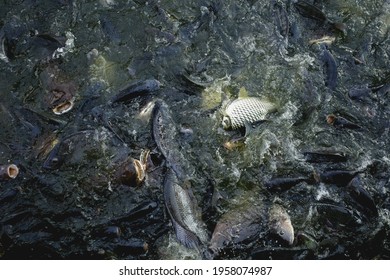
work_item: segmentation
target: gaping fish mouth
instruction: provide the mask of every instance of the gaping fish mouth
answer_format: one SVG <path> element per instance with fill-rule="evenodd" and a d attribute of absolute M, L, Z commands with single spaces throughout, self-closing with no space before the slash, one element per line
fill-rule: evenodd
<path fill-rule="evenodd" d="M 6 178 L 9 179 L 15 179 L 19 173 L 19 168 L 14 164 L 10 164 L 5 166 L 0 166 L 0 177 Z"/>
<path fill-rule="evenodd" d="M 55 113 L 53 114 L 60 115 L 68 112 L 73 108 L 74 104 L 74 98 L 71 98 L 73 99 L 64 102 L 53 108 L 52 111 Z"/>

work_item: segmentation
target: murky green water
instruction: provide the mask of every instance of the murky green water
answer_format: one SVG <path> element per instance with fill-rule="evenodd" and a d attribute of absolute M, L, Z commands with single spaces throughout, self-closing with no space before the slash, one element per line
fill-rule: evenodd
<path fill-rule="evenodd" d="M 386 1 L 318 1 L 310 2 L 323 11 L 329 21 L 321 22 L 310 17 L 314 12 L 300 13 L 293 1 L 1 1 L 0 12 L 0 164 L 15 163 L 21 168 L 18 178 L 0 181 L 0 258 L 125 258 L 134 259 L 201 258 L 198 254 L 176 243 L 169 217 L 166 213 L 161 189 L 164 176 L 164 161 L 151 135 L 151 115 L 141 113 L 149 102 L 159 98 L 167 103 L 180 133 L 176 148 L 187 158 L 191 177 L 191 186 L 201 208 L 210 236 L 220 217 L 259 202 L 267 209 L 274 203 L 282 205 L 290 215 L 296 238 L 291 247 L 269 234 L 265 220 L 256 236 L 221 254 L 220 258 L 321 258 L 389 259 L 389 114 L 389 59 L 390 3 Z M 253 127 L 242 148 L 227 150 L 222 144 L 241 133 L 222 130 L 223 108 L 229 99 L 235 99 L 243 87 L 250 96 L 266 98 L 277 104 L 279 110 L 269 116 L 269 120 Z M 282 193 L 266 189 L 266 183 L 276 177 L 308 177 L 326 170 L 358 170 L 363 187 L 371 196 L 378 210 L 378 217 L 372 217 L 349 196 L 347 187 L 325 182 L 301 183 Z M 149 168 L 146 180 L 137 188 L 118 183 L 118 170 L 129 157 L 138 159 L 143 149 L 150 149 L 154 167 Z M 159 90 L 123 103 L 110 103 L 113 97 L 130 83 L 154 78 L 162 84 Z M 308 163 L 303 152 L 326 150 L 346 154 L 347 162 Z M 326 49 L 336 62 L 337 78 L 334 90 L 328 85 L 333 71 L 323 57 L 326 47 L 310 42 L 326 36 L 334 40 Z M 359 125 L 360 129 L 338 128 L 327 123 L 326 118 L 330 113 Z M 74 100 L 74 107 L 67 113 L 56 115 L 52 110 L 58 103 Z M 346 28 L 335 29 L 330 22 L 344 23 Z"/>

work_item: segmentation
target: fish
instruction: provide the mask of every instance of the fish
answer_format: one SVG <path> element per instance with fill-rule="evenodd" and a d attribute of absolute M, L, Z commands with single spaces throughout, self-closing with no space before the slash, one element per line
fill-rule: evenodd
<path fill-rule="evenodd" d="M 277 235 L 289 245 L 292 245 L 294 241 L 294 229 L 292 225 L 290 217 L 285 209 L 281 205 L 275 204 L 273 205 L 272 205 L 269 211 L 269 226 L 270 232 L 271 232 Z"/>
<path fill-rule="evenodd" d="M 166 161 L 166 165 L 170 168 L 174 170 L 177 175 L 182 179 L 188 179 L 194 172 L 193 168 L 192 168 L 183 154 L 179 149 L 180 145 L 178 141 L 180 137 L 179 131 L 172 117 L 167 104 L 161 100 L 157 100 L 153 109 L 152 116 L 153 114 L 152 133 L 153 137 L 156 144 L 159 150 L 164 157 Z"/>
<path fill-rule="evenodd" d="M 161 84 L 158 80 L 154 79 L 146 79 L 148 80 L 139 81 L 135 83 L 131 84 L 122 90 L 116 95 L 111 99 L 112 103 L 121 102 L 128 102 L 133 99 L 140 96 L 154 92 L 160 89 Z"/>
<path fill-rule="evenodd" d="M 320 9 L 309 3 L 304 1 L 299 1 L 293 4 L 298 11 L 300 15 L 301 14 L 304 17 L 316 20 L 322 23 L 328 20 L 326 16 Z"/>
<path fill-rule="evenodd" d="M 165 178 L 163 187 L 164 199 L 166 207 L 172 222 L 177 239 L 180 243 L 189 248 L 196 249 L 200 249 L 200 246 L 205 243 L 208 238 L 206 231 L 205 231 L 203 223 L 200 218 L 200 212 L 197 206 L 196 200 L 193 195 L 188 181 L 181 183 L 173 169 L 168 168 Z"/>
<path fill-rule="evenodd" d="M 279 32 L 283 37 L 287 37 L 289 33 L 290 24 L 289 22 L 288 15 L 286 11 L 282 5 L 276 2 L 275 2 L 273 6 L 273 8 L 274 20 Z"/>
<path fill-rule="evenodd" d="M 328 170 L 330 171 L 325 171 L 319 175 L 320 179 L 321 182 L 330 184 L 334 184 L 338 186 L 344 187 L 347 186 L 350 181 L 358 174 L 363 171 L 357 171 L 337 170 Z"/>
<path fill-rule="evenodd" d="M 233 248 L 252 241 L 260 234 L 263 228 L 263 224 L 267 217 L 266 209 L 263 202 L 259 199 L 255 200 L 251 197 L 245 196 L 245 200 L 236 207 L 233 207 L 221 216 L 215 227 L 209 244 L 209 249 L 205 257 L 209 259 L 215 258 L 222 253 L 225 249 L 233 247 Z"/>
<path fill-rule="evenodd" d="M 358 125 L 342 117 L 331 114 L 326 117 L 327 123 L 334 126 L 334 127 L 339 128 L 357 129 L 361 129 L 362 128 Z"/>
<path fill-rule="evenodd" d="M 224 116 L 222 121 L 222 125 L 225 130 L 232 129 L 233 130 L 264 120 L 267 114 L 275 110 L 276 108 L 275 104 L 263 99 L 256 97 L 248 97 L 246 98 L 239 98 L 229 103 L 225 109 Z"/>
<path fill-rule="evenodd" d="M 348 158 L 343 152 L 333 151 L 316 151 L 308 152 L 303 152 L 306 161 L 312 163 L 319 163 L 334 162 L 332 163 L 346 162 Z"/>
<path fill-rule="evenodd" d="M 285 191 L 303 182 L 305 182 L 309 184 L 312 184 L 316 182 L 315 178 L 314 177 L 316 176 L 311 176 L 307 177 L 280 177 L 274 178 L 270 180 L 265 183 L 266 188 L 270 190 L 270 191 L 277 192 Z"/>
<path fill-rule="evenodd" d="M 324 71 L 326 75 L 325 85 L 332 90 L 336 89 L 337 81 L 337 74 L 338 76 L 337 64 L 333 56 L 329 51 L 324 44 L 321 44 L 320 46 L 322 50 L 321 55 L 321 59 L 324 65 Z"/>
<path fill-rule="evenodd" d="M 18 176 L 19 172 L 19 168 L 14 164 L 0 164 L 0 180 L 3 179 L 14 179 Z"/>
<path fill-rule="evenodd" d="M 372 197 L 368 191 L 363 187 L 361 181 L 360 176 L 356 176 L 348 183 L 347 188 L 349 194 L 352 198 L 360 207 L 364 212 L 366 214 L 377 217 L 378 215 L 378 211 L 375 203 Z"/>

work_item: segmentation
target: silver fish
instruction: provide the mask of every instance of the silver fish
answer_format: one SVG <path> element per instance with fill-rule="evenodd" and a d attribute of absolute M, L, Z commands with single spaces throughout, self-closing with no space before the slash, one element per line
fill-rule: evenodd
<path fill-rule="evenodd" d="M 174 170 L 168 168 L 164 183 L 164 198 L 167 210 L 171 218 L 178 241 L 189 248 L 199 248 L 199 246 L 207 241 L 208 237 L 203 223 L 200 217 L 200 211 L 197 206 L 196 200 L 188 186 L 189 182 L 180 183 L 180 182 Z"/>
<path fill-rule="evenodd" d="M 237 207 L 234 207 L 222 215 L 215 226 L 209 246 L 209 254 L 206 258 L 214 258 L 220 254 L 224 249 L 238 247 L 243 244 L 248 243 L 256 239 L 263 230 L 264 229 L 263 224 L 266 219 L 266 212 L 264 203 L 260 199 L 255 200 L 256 195 L 250 194 L 240 201 L 244 202 Z"/>
<path fill-rule="evenodd" d="M 269 213 L 269 225 L 270 231 L 278 235 L 290 245 L 292 245 L 294 240 L 294 229 L 292 225 L 290 217 L 285 209 L 281 206 L 277 204 L 275 204 L 270 208 Z"/>
<path fill-rule="evenodd" d="M 245 98 L 240 98 L 233 101 L 226 107 L 222 123 L 224 129 L 236 129 L 244 126 L 248 124 L 254 123 L 265 119 L 265 116 L 276 108 L 274 104 L 268 101 L 255 97 L 249 97 Z"/>

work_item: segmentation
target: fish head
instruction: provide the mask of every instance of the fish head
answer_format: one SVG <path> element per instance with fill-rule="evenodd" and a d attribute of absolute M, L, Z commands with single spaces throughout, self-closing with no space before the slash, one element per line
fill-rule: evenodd
<path fill-rule="evenodd" d="M 229 116 L 224 116 L 222 122 L 223 129 L 226 129 L 224 130 L 230 129 L 232 125 L 231 120 Z"/>

